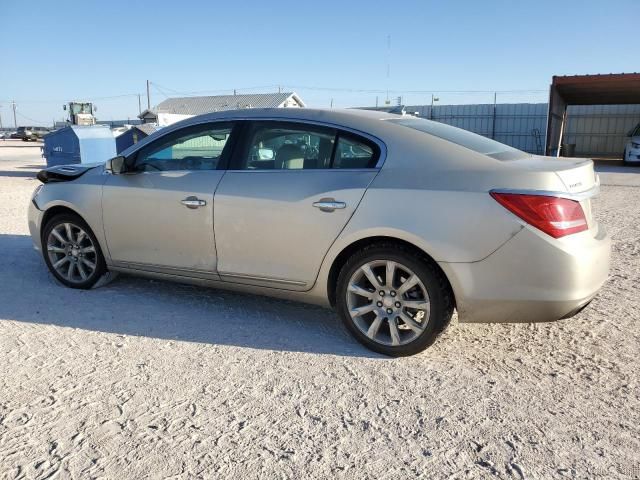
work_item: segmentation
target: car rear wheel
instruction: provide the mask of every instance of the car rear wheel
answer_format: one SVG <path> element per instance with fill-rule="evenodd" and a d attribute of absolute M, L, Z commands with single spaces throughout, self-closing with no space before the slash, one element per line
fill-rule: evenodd
<path fill-rule="evenodd" d="M 432 344 L 451 319 L 453 308 L 453 298 L 447 281 L 436 266 L 405 248 L 397 245 L 379 245 L 365 248 L 349 259 L 340 272 L 337 285 L 337 306 L 344 324 L 357 340 L 372 350 L 391 356 L 403 356 L 418 353 Z"/>
<path fill-rule="evenodd" d="M 106 272 L 106 264 L 98 243 L 93 233 L 86 223 L 78 216 L 70 214 L 61 214 L 53 217 L 45 226 L 42 236 L 43 256 L 50 271 L 59 281 L 68 287 L 82 289 L 90 289 Z"/>

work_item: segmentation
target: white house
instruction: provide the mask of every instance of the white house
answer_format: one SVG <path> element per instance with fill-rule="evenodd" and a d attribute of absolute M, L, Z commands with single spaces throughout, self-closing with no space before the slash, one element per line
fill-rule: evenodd
<path fill-rule="evenodd" d="M 169 98 L 158 104 L 154 113 L 157 117 L 157 124 L 162 127 L 193 116 L 212 112 L 248 108 L 301 108 L 306 106 L 301 98 L 294 92 L 282 92 L 283 93 L 248 94 Z"/>

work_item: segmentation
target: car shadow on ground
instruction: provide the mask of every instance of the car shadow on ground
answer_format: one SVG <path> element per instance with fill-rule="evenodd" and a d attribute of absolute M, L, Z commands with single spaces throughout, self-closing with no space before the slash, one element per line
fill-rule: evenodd
<path fill-rule="evenodd" d="M 106 285 L 87 291 L 70 289 L 59 284 L 49 273 L 39 253 L 33 250 L 30 237 L 23 235 L 0 235 L 0 250 L 4 252 L 8 261 L 0 271 L 0 322 L 15 321 L 54 325 L 102 332 L 250 348 L 376 358 L 386 358 L 367 350 L 350 337 L 333 311 L 319 307 L 263 297 L 139 278 L 121 275 Z"/>
<path fill-rule="evenodd" d="M 36 176 L 38 172 L 34 170 L 32 171 L 1 171 L 0 169 L 0 177 L 29 177 L 36 178 Z"/>
<path fill-rule="evenodd" d="M 40 164 L 38 165 L 30 165 L 18 166 L 15 168 L 26 170 L 35 170 L 36 172 L 42 169 L 47 168 L 47 165 L 45 164 Z"/>

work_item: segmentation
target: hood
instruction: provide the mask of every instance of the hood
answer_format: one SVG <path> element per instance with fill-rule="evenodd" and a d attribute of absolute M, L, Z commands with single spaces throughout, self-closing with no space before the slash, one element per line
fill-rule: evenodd
<path fill-rule="evenodd" d="M 92 164 L 83 164 L 61 165 L 48 168 L 38 172 L 37 177 L 42 183 L 71 181 L 83 175 L 88 171 L 105 164 L 101 163 L 94 163 Z"/>

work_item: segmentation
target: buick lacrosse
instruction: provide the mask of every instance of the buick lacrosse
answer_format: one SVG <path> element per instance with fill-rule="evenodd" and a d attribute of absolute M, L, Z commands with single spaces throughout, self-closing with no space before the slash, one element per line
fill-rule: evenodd
<path fill-rule="evenodd" d="M 459 322 L 519 322 L 550 321 L 574 315 L 594 297 L 609 275 L 610 238 L 592 215 L 591 199 L 600 191 L 591 160 L 535 156 L 449 125 L 417 118 L 363 110 L 320 110 L 306 109 L 249 109 L 208 114 L 188 119 L 156 132 L 104 164 L 58 166 L 41 171 L 29 210 L 29 225 L 33 241 L 54 277 L 67 287 L 90 289 L 108 270 L 249 292 L 334 307 L 353 336 L 370 349 L 392 356 L 415 354 L 431 344 L 457 310 Z"/>

